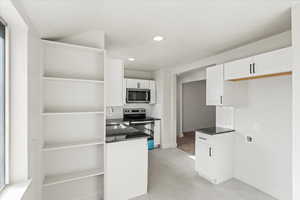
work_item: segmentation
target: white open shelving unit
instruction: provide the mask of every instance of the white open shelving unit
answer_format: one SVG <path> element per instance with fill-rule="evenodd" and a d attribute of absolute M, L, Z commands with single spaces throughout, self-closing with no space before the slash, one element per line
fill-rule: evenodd
<path fill-rule="evenodd" d="M 105 50 L 58 42 L 43 40 L 44 60 L 43 87 L 43 112 L 40 114 L 43 119 L 43 144 L 42 148 L 43 156 L 43 200 L 57 200 L 78 199 L 95 200 L 103 199 L 104 185 L 105 121 L 105 80 L 104 76 L 105 60 Z"/>

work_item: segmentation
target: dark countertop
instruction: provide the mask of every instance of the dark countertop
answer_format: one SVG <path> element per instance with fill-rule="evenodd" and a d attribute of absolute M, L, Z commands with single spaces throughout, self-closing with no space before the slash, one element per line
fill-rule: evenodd
<path fill-rule="evenodd" d="M 106 125 L 116 125 L 121 124 L 126 122 L 137 121 L 149 121 L 162 120 L 158 118 L 148 117 L 147 117 L 143 119 L 126 119 L 122 118 L 114 119 L 107 119 L 106 121 Z"/>
<path fill-rule="evenodd" d="M 207 128 L 197 129 L 196 131 L 206 134 L 211 135 L 223 134 L 224 133 L 234 132 L 235 130 L 227 128 L 217 127 L 211 127 Z"/>
<path fill-rule="evenodd" d="M 148 138 L 152 136 L 146 134 L 143 132 L 139 131 L 139 130 L 129 126 L 127 126 L 123 124 L 115 124 L 113 125 L 107 125 L 106 128 L 106 142 L 108 143 L 122 141 L 130 139 L 141 138 L 143 137 Z"/>

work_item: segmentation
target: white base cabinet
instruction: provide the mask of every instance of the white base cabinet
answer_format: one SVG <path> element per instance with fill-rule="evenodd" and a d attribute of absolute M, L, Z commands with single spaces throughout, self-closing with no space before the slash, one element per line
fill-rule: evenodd
<path fill-rule="evenodd" d="M 218 184 L 228 180 L 233 177 L 233 146 L 234 142 L 233 133 L 227 133 L 215 135 L 211 136 L 200 132 L 196 132 L 196 139 L 195 154 L 196 158 L 195 165 L 195 169 L 198 173 L 201 176 L 209 181 L 214 184 Z"/>
<path fill-rule="evenodd" d="M 111 143 L 107 143 L 106 146 L 105 170 L 107 170 L 105 174 L 105 190 L 104 194 L 105 196 L 104 200 L 127 200 L 147 193 L 148 175 L 148 157 L 147 138 L 141 138 L 139 139 L 135 139 Z"/>

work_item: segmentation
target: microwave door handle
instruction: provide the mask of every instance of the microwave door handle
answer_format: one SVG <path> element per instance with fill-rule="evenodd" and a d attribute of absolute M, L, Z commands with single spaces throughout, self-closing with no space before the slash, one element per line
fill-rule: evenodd
<path fill-rule="evenodd" d="M 129 102 L 129 90 L 127 88 L 126 93 L 126 102 Z"/>
<path fill-rule="evenodd" d="M 148 90 L 146 93 L 146 101 L 150 100 L 148 98 L 149 93 L 148 95 Z"/>

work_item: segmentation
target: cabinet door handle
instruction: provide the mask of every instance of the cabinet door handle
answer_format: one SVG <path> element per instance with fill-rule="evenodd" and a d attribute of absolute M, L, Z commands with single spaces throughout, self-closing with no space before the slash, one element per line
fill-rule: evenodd
<path fill-rule="evenodd" d="M 207 140 L 207 138 L 201 137 L 197 137 L 202 140 Z"/>
<path fill-rule="evenodd" d="M 255 63 L 253 63 L 253 72 L 255 75 Z"/>
<path fill-rule="evenodd" d="M 250 74 L 252 74 L 252 64 L 250 64 Z"/>
<path fill-rule="evenodd" d="M 221 106 L 223 103 L 223 98 L 224 97 L 220 96 L 220 102 Z"/>
<path fill-rule="evenodd" d="M 212 149 L 213 148 L 209 147 L 209 157 L 212 157 Z"/>

